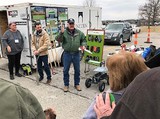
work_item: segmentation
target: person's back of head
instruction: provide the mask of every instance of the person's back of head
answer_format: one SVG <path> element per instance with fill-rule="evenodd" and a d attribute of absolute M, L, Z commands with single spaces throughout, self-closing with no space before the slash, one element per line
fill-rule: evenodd
<path fill-rule="evenodd" d="M 160 88 L 160 78 L 159 80 L 160 74 L 160 67 L 152 69 L 151 69 L 142 73 L 136 77 L 132 83 L 128 86 L 124 94 L 114 110 L 110 118 L 111 119 L 152 119 L 159 119 L 160 117 L 160 92 L 159 94 Z"/>
<path fill-rule="evenodd" d="M 49 108 L 45 110 L 44 111 L 46 118 L 47 119 L 56 119 L 56 114 L 54 109 L 53 108 Z"/>
<path fill-rule="evenodd" d="M 144 62 L 142 58 L 138 56 L 134 53 L 122 51 L 122 52 L 119 53 L 109 57 L 106 62 L 106 65 L 108 69 L 109 73 L 109 79 L 110 87 L 112 91 L 118 91 L 122 89 L 127 87 L 133 80 L 137 75 L 146 70 L 147 70 L 147 67 Z"/>

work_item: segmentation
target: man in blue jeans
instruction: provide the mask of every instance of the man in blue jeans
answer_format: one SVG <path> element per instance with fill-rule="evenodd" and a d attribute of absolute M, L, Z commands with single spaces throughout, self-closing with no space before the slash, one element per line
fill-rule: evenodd
<path fill-rule="evenodd" d="M 42 63 L 44 64 L 44 69 L 46 73 L 47 77 L 47 82 L 45 83 L 50 84 L 51 82 L 51 74 L 48 63 L 48 51 L 49 37 L 46 31 L 42 29 L 42 27 L 40 23 L 38 22 L 36 23 L 35 24 L 35 31 L 32 38 L 32 48 L 33 52 L 37 59 L 37 65 L 39 76 L 40 76 L 39 81 L 42 81 L 44 77 Z"/>
<path fill-rule="evenodd" d="M 69 71 L 71 63 L 73 63 L 74 69 L 74 85 L 77 91 L 81 91 L 80 84 L 79 86 L 80 80 L 80 59 L 79 48 L 80 46 L 81 50 L 85 50 L 84 49 L 86 45 L 86 41 L 84 33 L 83 33 L 79 30 L 75 28 L 75 20 L 71 18 L 67 20 L 69 21 L 68 22 L 66 30 L 64 30 L 64 26 L 62 24 L 61 27 L 61 31 L 57 37 L 56 36 L 56 40 L 59 42 L 62 42 L 62 46 L 64 50 L 63 59 L 63 63 L 64 67 L 63 72 L 64 88 L 64 92 L 68 92 L 69 90 Z"/>

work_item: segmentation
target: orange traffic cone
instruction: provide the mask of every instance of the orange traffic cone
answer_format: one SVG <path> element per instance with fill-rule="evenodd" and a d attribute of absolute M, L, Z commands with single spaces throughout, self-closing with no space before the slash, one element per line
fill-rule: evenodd
<path fill-rule="evenodd" d="M 134 45 L 136 46 L 138 44 L 137 37 L 138 39 L 138 34 L 136 32 L 135 34 Z"/>
<path fill-rule="evenodd" d="M 148 28 L 148 34 L 147 41 L 143 43 L 153 43 L 151 42 L 150 41 L 150 28 Z"/>

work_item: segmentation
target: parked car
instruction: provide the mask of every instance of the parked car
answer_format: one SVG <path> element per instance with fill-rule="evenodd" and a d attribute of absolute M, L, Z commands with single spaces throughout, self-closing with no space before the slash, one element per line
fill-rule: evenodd
<path fill-rule="evenodd" d="M 136 33 L 140 33 L 141 31 L 140 27 L 135 24 L 131 24 L 133 33 L 135 34 Z"/>
<path fill-rule="evenodd" d="M 160 22 L 155 22 L 154 25 L 156 26 L 160 26 Z"/>
<path fill-rule="evenodd" d="M 131 23 L 125 22 L 118 22 L 114 23 L 110 23 L 106 26 L 105 31 L 105 40 L 104 42 L 105 44 L 110 43 L 118 44 L 120 45 L 125 41 L 131 42 L 132 38 L 132 32 L 133 34 L 132 29 L 132 28 L 130 24 Z"/>

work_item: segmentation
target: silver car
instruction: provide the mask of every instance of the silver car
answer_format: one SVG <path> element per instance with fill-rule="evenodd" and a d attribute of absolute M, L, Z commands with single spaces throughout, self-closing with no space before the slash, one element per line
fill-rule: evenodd
<path fill-rule="evenodd" d="M 131 42 L 132 38 L 132 32 L 133 34 L 132 29 L 132 28 L 130 24 L 126 22 L 118 22 L 116 23 L 111 23 L 106 26 L 105 31 L 105 40 L 104 42 L 105 44 L 110 43 L 118 44 L 120 45 L 125 41 Z"/>

